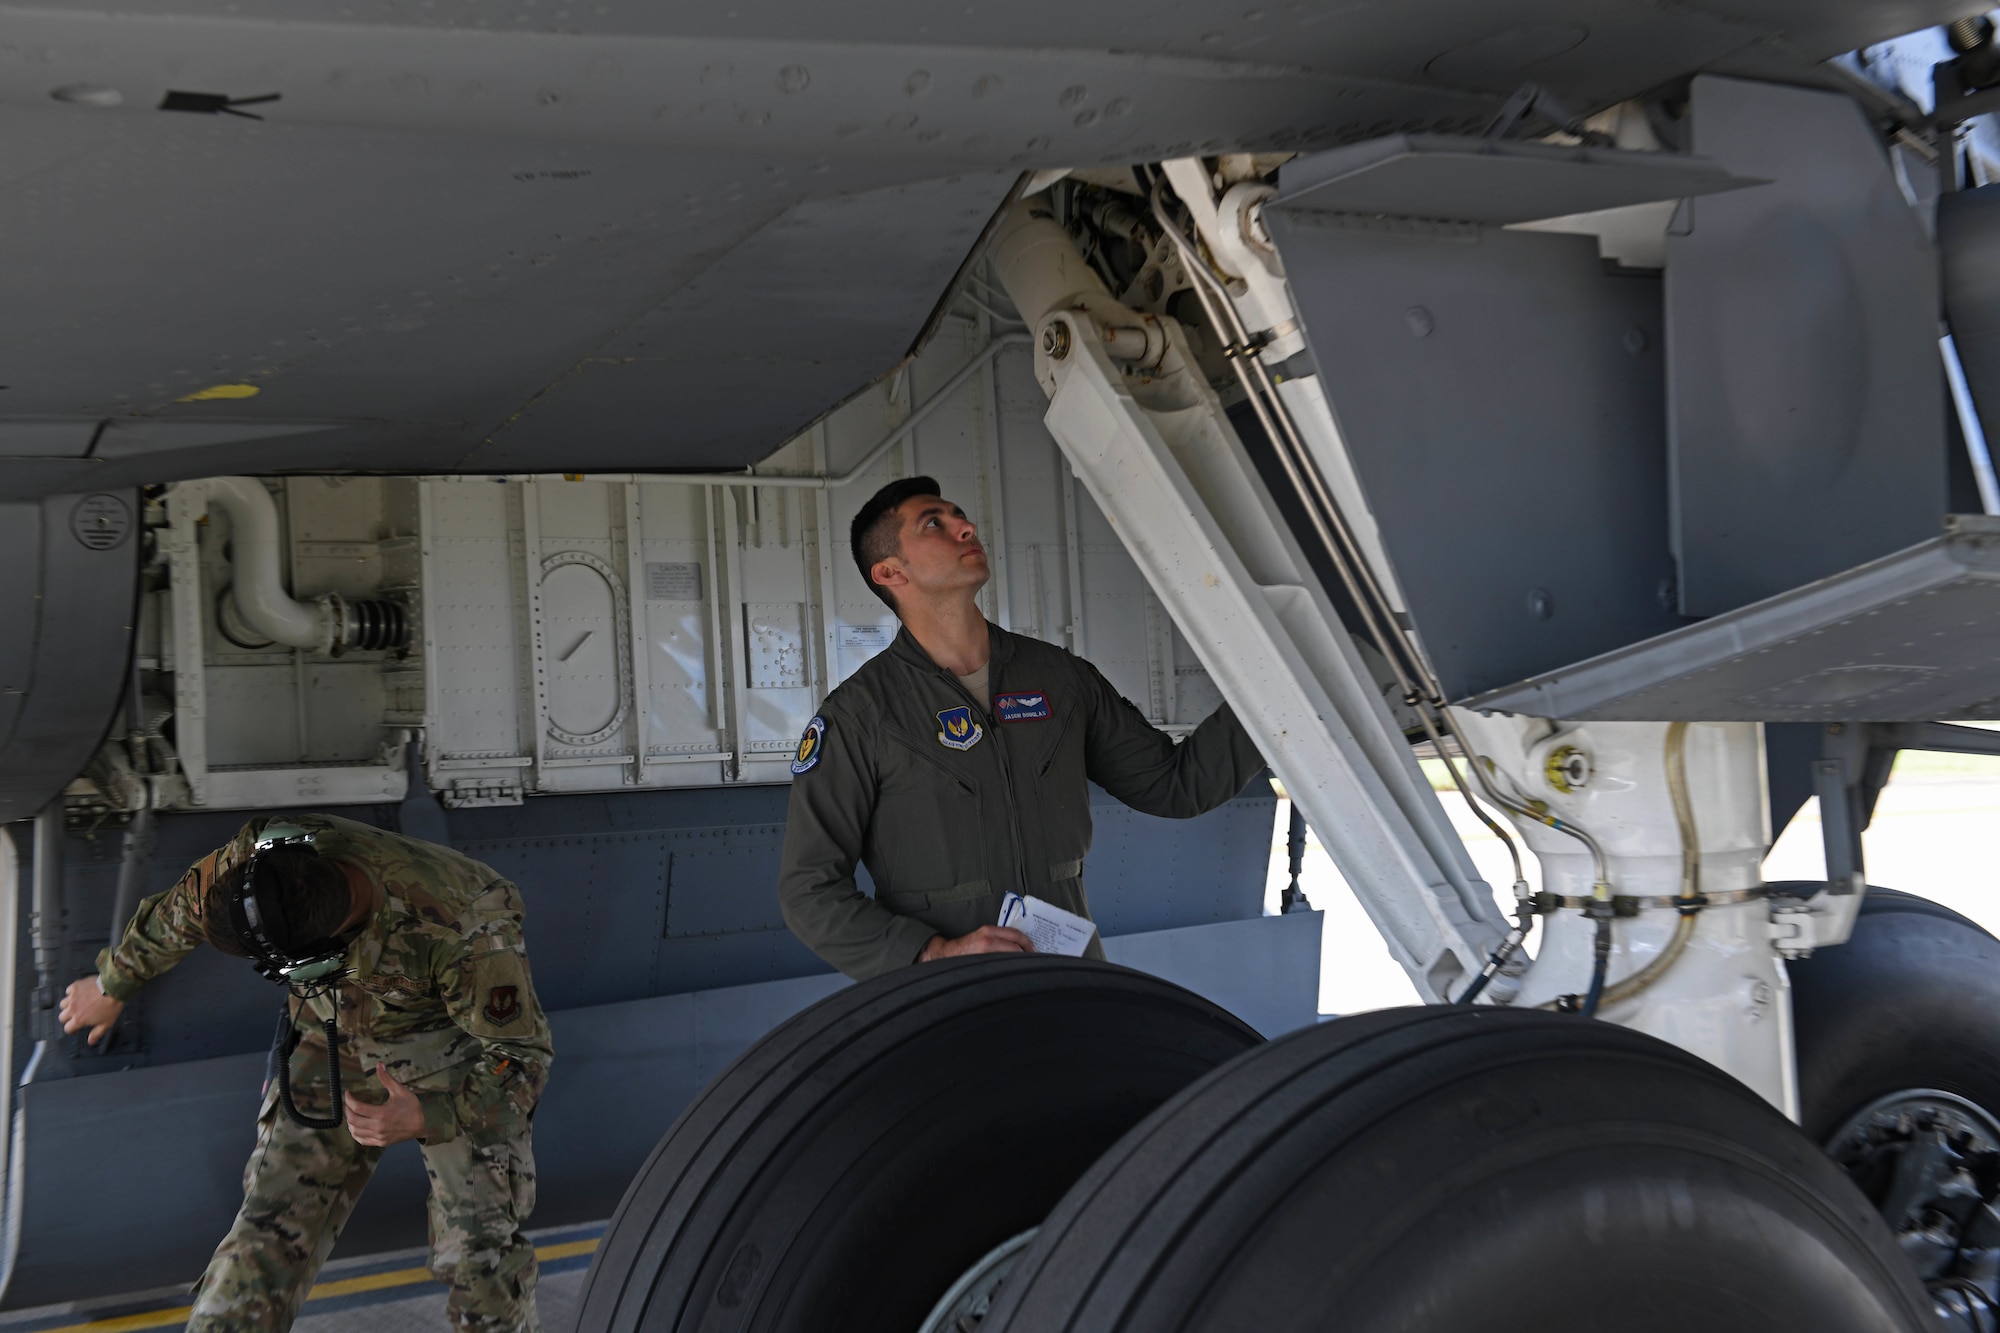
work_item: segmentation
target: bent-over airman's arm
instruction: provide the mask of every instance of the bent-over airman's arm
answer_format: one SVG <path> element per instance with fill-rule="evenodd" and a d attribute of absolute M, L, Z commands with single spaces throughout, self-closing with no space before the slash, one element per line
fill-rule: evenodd
<path fill-rule="evenodd" d="M 524 909 L 515 885 L 501 880 L 470 906 L 480 920 L 440 964 L 436 974 L 440 994 L 454 1024 L 479 1041 L 482 1049 L 457 1089 L 417 1093 L 424 1112 L 426 1142 L 434 1144 L 447 1141 L 466 1129 L 492 1127 L 530 1115 L 546 1084 L 554 1053 L 548 1024 L 533 988 L 522 931 Z"/>
<path fill-rule="evenodd" d="M 1160 817 L 1187 818 L 1202 814 L 1237 796 L 1265 765 L 1263 758 L 1226 703 L 1219 707 L 1179 744 L 1157 729 L 1088 662 L 1079 663 L 1086 673 L 1086 768 L 1089 777 L 1131 808 Z"/>
<path fill-rule="evenodd" d="M 102 950 L 98 957 L 99 985 L 106 996 L 122 1002 L 130 1000 L 144 984 L 169 970 L 204 941 L 203 915 L 208 891 L 215 878 L 248 856 L 266 820 L 261 817 L 244 826 L 231 841 L 194 864 L 171 888 L 142 900 L 117 947 Z"/>
<path fill-rule="evenodd" d="M 855 878 L 875 802 L 875 774 L 855 725 L 839 715 L 824 715 L 814 720 L 821 728 L 810 754 L 795 762 L 779 879 L 779 900 L 786 924 L 815 953 L 853 979 L 866 979 L 915 962 L 937 932 L 920 921 L 891 912 L 859 889 Z"/>

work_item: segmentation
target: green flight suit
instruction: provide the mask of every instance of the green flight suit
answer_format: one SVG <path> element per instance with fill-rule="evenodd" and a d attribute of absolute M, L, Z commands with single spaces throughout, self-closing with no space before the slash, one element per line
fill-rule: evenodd
<path fill-rule="evenodd" d="M 348 975 L 338 985 L 342 1083 L 361 1100 L 380 1103 L 387 1095 L 375 1072 L 378 1063 L 419 1097 L 426 1125 L 421 1146 L 430 1180 L 431 1270 L 451 1288 L 447 1309 L 454 1328 L 485 1333 L 537 1329 L 534 1247 L 520 1230 L 535 1200 L 530 1121 L 553 1058 L 549 1027 L 533 990 L 522 934 L 524 910 L 517 888 L 489 867 L 443 847 L 326 814 L 283 819 L 311 834 L 319 854 L 361 867 L 380 888 L 376 909 L 347 948 Z M 296 1125 L 278 1106 L 276 1087 L 266 1087 L 258 1123 L 258 1144 L 245 1171 L 245 1201 L 197 1289 L 190 1331 L 288 1328 L 383 1151 L 357 1144 L 345 1126 L 325 1131 Z M 250 854 L 269 817 L 254 818 L 226 845 L 195 864 L 172 888 L 143 901 L 120 943 L 99 955 L 99 981 L 106 994 L 125 1001 L 202 943 L 207 892 L 214 879 Z M 307 1115 L 331 1115 L 323 1025 L 337 997 L 293 998 L 288 1007 L 302 1040 L 289 1065 L 295 1101 Z"/>
<path fill-rule="evenodd" d="M 1004 897 L 1014 890 L 1088 917 L 1081 871 L 1092 837 L 1088 782 L 1094 781 L 1127 805 L 1147 814 L 1186 819 L 1235 797 L 1265 766 L 1260 753 L 1225 704 L 1179 744 L 1152 726 L 1090 663 L 1050 644 L 991 627 L 990 708 L 930 659 L 907 630 L 827 697 L 796 751 L 779 887 L 783 916 L 799 939 L 847 975 L 863 980 L 914 962 L 933 935 L 956 937 L 997 921 Z M 878 891 L 872 899 L 855 884 L 856 863 L 866 864 Z"/>

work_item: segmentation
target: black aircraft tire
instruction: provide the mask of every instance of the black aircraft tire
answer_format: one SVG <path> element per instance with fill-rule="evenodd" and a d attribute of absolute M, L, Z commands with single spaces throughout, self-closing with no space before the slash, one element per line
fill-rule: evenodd
<path fill-rule="evenodd" d="M 1014 956 L 955 960 L 912 967 L 843 991 L 803 1012 L 756 1043 L 710 1084 L 673 1125 L 621 1200 L 585 1282 L 580 1332 L 912 1333 L 955 1280 L 998 1244 L 1036 1225 L 1091 1163 L 1135 1124 L 1190 1082 L 1263 1040 L 1254 1030 L 1213 1004 L 1158 978 L 1099 962 Z"/>
<path fill-rule="evenodd" d="M 1003 1289 L 980 1333 L 1386 1333 L 1413 1329 L 1519 1333 L 1578 1330 L 1624 1333 L 1913 1333 L 1934 1328 L 1929 1302 L 1874 1210 L 1840 1170 L 1775 1110 L 1711 1066 L 1653 1038 L 1580 1018 L 1546 1013 L 1435 1008 L 1367 1014 L 1292 1035 L 1243 1056 L 1180 1093 L 1104 1156 L 1052 1212 Z"/>
<path fill-rule="evenodd" d="M 1871 887 L 1865 897 L 1850 940 L 1790 964 L 1803 1129 L 1816 1142 L 1825 1143 L 1860 1110 L 1885 1095 L 1913 1089 L 1935 1089 L 1963 1097 L 1991 1113 L 2000 1114 L 2000 942 L 1966 917 L 1913 894 Z"/>

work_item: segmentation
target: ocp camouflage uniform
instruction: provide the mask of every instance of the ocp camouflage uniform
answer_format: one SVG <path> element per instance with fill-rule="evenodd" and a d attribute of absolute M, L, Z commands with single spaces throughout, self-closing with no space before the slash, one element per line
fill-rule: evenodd
<path fill-rule="evenodd" d="M 347 950 L 348 971 L 337 988 L 342 1083 L 362 1101 L 385 1101 L 377 1063 L 418 1096 L 425 1117 L 422 1153 L 430 1183 L 431 1270 L 451 1288 L 447 1307 L 454 1327 L 468 1331 L 537 1330 L 534 1251 L 520 1228 L 533 1207 L 535 1182 L 529 1127 L 553 1057 L 549 1029 L 532 987 L 522 935 L 523 907 L 517 888 L 489 867 L 442 847 L 324 814 L 283 819 L 311 834 L 319 854 L 361 867 L 381 888 L 376 908 Z M 257 1145 L 245 1170 L 245 1202 L 198 1286 L 190 1330 L 287 1329 L 383 1152 L 358 1144 L 346 1128 L 305 1129 L 283 1113 L 273 1079 L 263 1094 Z M 203 914 L 212 880 L 249 855 L 271 817 L 259 817 L 191 869 L 169 890 L 144 900 L 119 946 L 99 956 L 100 985 L 112 998 L 126 1000 L 204 941 Z M 306 1116 L 331 1115 L 323 1022 L 333 1014 L 334 995 L 288 1002 L 302 1039 L 289 1064 L 294 1102 Z"/>

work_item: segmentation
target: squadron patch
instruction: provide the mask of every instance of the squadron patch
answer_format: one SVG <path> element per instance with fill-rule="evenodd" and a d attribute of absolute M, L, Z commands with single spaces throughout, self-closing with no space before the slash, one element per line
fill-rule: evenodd
<path fill-rule="evenodd" d="M 960 751 L 969 750 L 981 740 L 984 731 L 973 718 L 970 706 L 961 705 L 938 712 L 937 716 L 942 728 L 936 737 L 945 747 Z"/>
<path fill-rule="evenodd" d="M 513 1021 L 521 1011 L 517 986 L 511 984 L 491 987 L 484 1008 L 484 1015 L 488 1021 L 496 1026 L 504 1026 Z"/>
<path fill-rule="evenodd" d="M 791 765 L 791 772 L 795 777 L 811 770 L 820 761 L 826 724 L 823 717 L 815 715 L 808 723 L 798 743 Z"/>
<path fill-rule="evenodd" d="M 1005 723 L 1047 719 L 1051 717 L 1051 707 L 1046 693 L 1041 691 L 1020 691 L 1000 694 L 994 698 L 995 714 L 999 722 Z"/>

